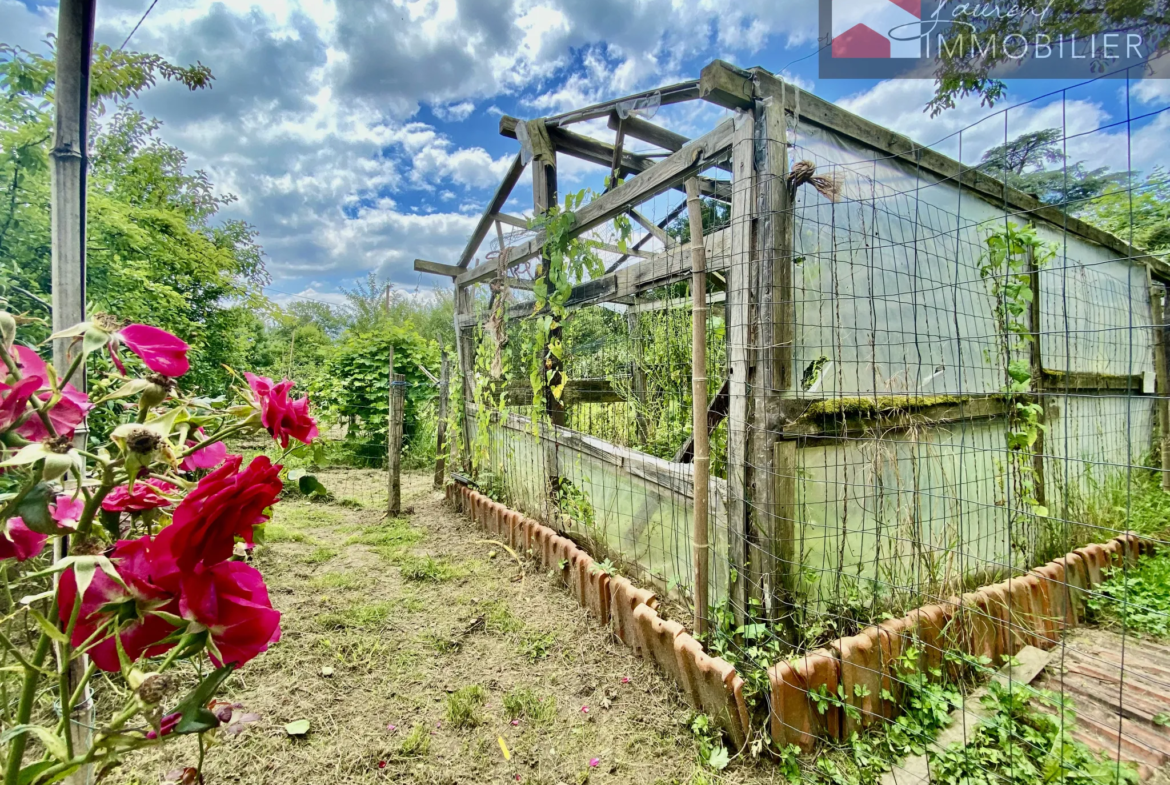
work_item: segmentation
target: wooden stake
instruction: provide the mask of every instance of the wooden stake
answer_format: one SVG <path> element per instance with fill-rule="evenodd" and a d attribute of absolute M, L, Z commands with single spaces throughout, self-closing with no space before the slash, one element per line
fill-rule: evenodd
<path fill-rule="evenodd" d="M 402 441 L 405 376 L 394 372 L 394 347 L 390 346 L 388 354 L 389 385 L 388 398 L 388 453 L 387 457 L 388 477 L 388 503 L 387 512 L 389 517 L 397 517 L 401 512 L 401 488 L 400 465 Z"/>
<path fill-rule="evenodd" d="M 441 354 L 441 370 L 439 384 L 439 394 L 437 420 L 437 438 L 434 483 L 435 489 L 441 489 L 444 483 L 445 473 L 446 431 L 449 390 L 449 380 L 450 366 L 448 354 L 444 348 Z"/>
<path fill-rule="evenodd" d="M 692 306 L 692 422 L 694 448 L 693 471 L 694 485 L 693 540 L 694 589 L 693 594 L 695 634 L 702 640 L 708 630 L 707 617 L 709 603 L 708 577 L 709 573 L 708 501 L 709 491 L 709 444 L 707 421 L 706 323 L 707 319 L 706 286 L 706 260 L 698 180 L 693 178 L 686 181 L 687 201 L 691 236 Z"/>

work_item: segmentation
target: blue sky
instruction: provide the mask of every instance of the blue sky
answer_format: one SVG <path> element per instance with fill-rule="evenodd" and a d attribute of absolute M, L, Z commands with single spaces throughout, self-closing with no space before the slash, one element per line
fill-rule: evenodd
<path fill-rule="evenodd" d="M 978 122 L 963 135 L 964 161 L 976 161 L 983 150 L 1023 131 L 1055 126 L 1069 128 L 1071 156 L 1093 166 L 1146 169 L 1169 162 L 1170 111 L 1126 125 L 1126 83 L 1108 79 L 1013 108 L 1005 117 L 969 101 L 933 120 L 921 110 L 934 91 L 931 80 L 817 80 L 816 5 L 808 0 L 327 0 L 223 4 L 204 0 L 160 0 L 129 45 L 185 64 L 200 60 L 217 76 L 213 89 L 193 94 L 173 85 L 158 86 L 140 99 L 140 108 L 163 121 L 162 137 L 187 151 L 192 166 L 205 169 L 220 190 L 240 197 L 226 212 L 256 225 L 273 279 L 270 295 L 279 302 L 298 296 L 337 302 L 341 288 L 373 270 L 407 292 L 436 285 L 436 279 L 412 272 L 415 256 L 453 264 L 518 144 L 497 134 L 498 115 L 537 117 L 697 76 L 701 67 L 717 56 L 744 67 L 761 65 L 826 98 L 925 143 L 932 143 Z M 0 0 L 0 41 L 38 50 L 56 25 L 56 4 L 25 0 Z M 97 39 L 117 47 L 142 15 L 151 0 L 100 0 Z M 662 109 L 653 120 L 693 137 L 712 127 L 722 112 L 698 102 Z M 1146 80 L 1130 85 L 1130 117 L 1158 110 L 1170 103 L 1170 80 Z M 561 168 L 562 189 L 601 185 L 597 168 L 570 159 Z M 1018 81 L 1009 83 L 1009 106 L 1068 87 L 1071 83 Z M 526 176 L 506 209 L 518 215 L 530 208 L 531 190 Z M 574 129 L 612 141 L 603 121 Z M 939 146 L 955 155 L 957 136 Z"/>

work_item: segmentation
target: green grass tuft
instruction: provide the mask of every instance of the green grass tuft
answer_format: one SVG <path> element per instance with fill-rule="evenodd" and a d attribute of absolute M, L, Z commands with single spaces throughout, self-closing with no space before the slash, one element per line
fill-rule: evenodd
<path fill-rule="evenodd" d="M 378 602 L 366 604 L 359 604 L 340 611 L 329 612 L 321 614 L 316 617 L 316 624 L 326 630 L 346 630 L 350 629 L 369 630 L 378 630 L 385 626 L 390 617 L 395 605 L 389 602 Z"/>
<path fill-rule="evenodd" d="M 479 711 L 486 702 L 488 694 L 485 688 L 480 685 L 469 685 L 460 688 L 446 696 L 444 709 L 446 719 L 454 728 L 469 728 L 478 726 L 482 721 Z"/>
<path fill-rule="evenodd" d="M 442 559 L 436 559 L 429 555 L 420 557 L 408 555 L 399 559 L 399 566 L 403 578 L 408 581 L 438 583 L 464 576 L 464 571 Z"/>
<path fill-rule="evenodd" d="M 311 587 L 318 590 L 327 589 L 355 589 L 364 586 L 367 582 L 354 573 L 328 572 L 313 577 L 310 581 Z"/>
<path fill-rule="evenodd" d="M 520 646 L 521 653 L 532 663 L 548 657 L 552 650 L 556 646 L 557 640 L 555 633 L 551 632 L 543 632 L 531 631 L 523 636 Z"/>
<path fill-rule="evenodd" d="M 553 695 L 543 696 L 528 687 L 522 687 L 511 690 L 504 696 L 503 703 L 506 716 L 509 720 L 518 719 L 527 719 L 536 724 L 546 724 L 552 722 L 556 717 L 556 699 Z"/>
<path fill-rule="evenodd" d="M 412 758 L 424 757 L 429 753 L 431 738 L 430 732 L 424 724 L 415 724 L 404 738 L 399 748 L 398 753 L 401 757 Z"/>

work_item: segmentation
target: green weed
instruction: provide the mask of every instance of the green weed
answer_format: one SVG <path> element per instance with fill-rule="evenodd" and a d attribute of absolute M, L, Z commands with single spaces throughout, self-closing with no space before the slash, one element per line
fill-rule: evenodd
<path fill-rule="evenodd" d="M 429 732 L 424 724 L 415 724 L 403 740 L 397 753 L 402 757 L 411 758 L 425 757 L 430 750 L 431 737 Z"/>
<path fill-rule="evenodd" d="M 556 717 L 556 700 L 554 696 L 542 696 L 526 686 L 509 691 L 502 699 L 506 717 L 510 720 L 519 719 L 527 719 L 536 724 L 546 724 L 552 722 Z"/>
<path fill-rule="evenodd" d="M 447 695 L 444 708 L 445 712 L 445 718 L 454 728 L 470 728 L 478 725 L 483 721 L 479 711 L 486 702 L 488 694 L 485 688 L 480 685 L 469 685 L 460 688 Z"/>
<path fill-rule="evenodd" d="M 409 525 L 406 519 L 396 518 L 377 526 L 362 527 L 360 533 L 351 537 L 346 541 L 346 545 L 363 544 L 375 547 L 401 547 L 411 545 L 422 539 L 423 535 L 422 531 Z"/>
<path fill-rule="evenodd" d="M 310 578 L 310 587 L 320 590 L 327 589 L 355 589 L 365 585 L 365 581 L 357 575 L 351 573 L 329 572 Z"/>
<path fill-rule="evenodd" d="M 1088 596 L 1087 603 L 1092 618 L 1099 623 L 1112 625 L 1162 638 L 1170 637 L 1170 557 L 1160 555 L 1142 560 L 1135 565 L 1111 570 L 1104 581 L 1097 588 L 1095 593 Z"/>
<path fill-rule="evenodd" d="M 394 607 L 393 603 L 385 602 L 378 602 L 353 606 L 340 611 L 330 612 L 321 614 L 316 617 L 316 624 L 326 630 L 346 630 L 350 629 L 365 630 L 376 630 L 384 627 L 389 618 Z"/>
<path fill-rule="evenodd" d="M 310 537 L 302 531 L 295 530 L 280 524 L 274 521 L 270 521 L 264 525 L 262 538 L 264 543 L 293 542 L 300 543 L 312 541 Z"/>
<path fill-rule="evenodd" d="M 339 551 L 335 548 L 324 546 L 319 546 L 310 553 L 302 558 L 302 561 L 308 564 L 320 564 L 329 561 L 338 555 Z"/>
<path fill-rule="evenodd" d="M 523 628 L 523 622 L 513 614 L 506 600 L 494 600 L 486 603 L 482 611 L 485 616 L 486 629 L 490 632 L 501 633 L 505 634 L 517 631 Z"/>
<path fill-rule="evenodd" d="M 462 576 L 465 572 L 442 559 L 436 559 L 429 555 L 420 557 L 407 555 L 399 561 L 399 567 L 403 578 L 408 581 L 438 583 Z"/>
<path fill-rule="evenodd" d="M 520 647 L 521 653 L 532 663 L 548 657 L 557 642 L 555 633 L 532 631 L 523 636 Z"/>

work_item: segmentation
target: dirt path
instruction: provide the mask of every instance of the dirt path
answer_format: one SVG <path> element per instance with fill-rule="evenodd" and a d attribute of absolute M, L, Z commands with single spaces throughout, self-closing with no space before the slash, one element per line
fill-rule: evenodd
<path fill-rule="evenodd" d="M 274 604 L 285 613 L 283 641 L 231 680 L 231 698 L 263 718 L 208 753 L 207 781 L 257 784 L 447 783 L 709 783 L 718 779 L 699 765 L 695 741 L 687 726 L 691 711 L 647 662 L 639 660 L 588 617 L 564 590 L 526 563 L 524 577 L 511 555 L 445 506 L 426 475 L 404 477 L 404 501 L 416 509 L 408 520 L 382 522 L 379 511 L 287 500 L 281 504 L 256 558 L 270 585 Z M 136 771 L 113 777 L 111 781 L 153 785 L 166 770 L 195 762 L 194 743 L 182 742 L 165 754 L 139 759 Z M 734 767 L 717 781 L 771 782 L 777 773 L 769 766 Z M 288 739 L 282 726 L 297 719 L 309 719 L 313 728 L 304 740 Z"/>

